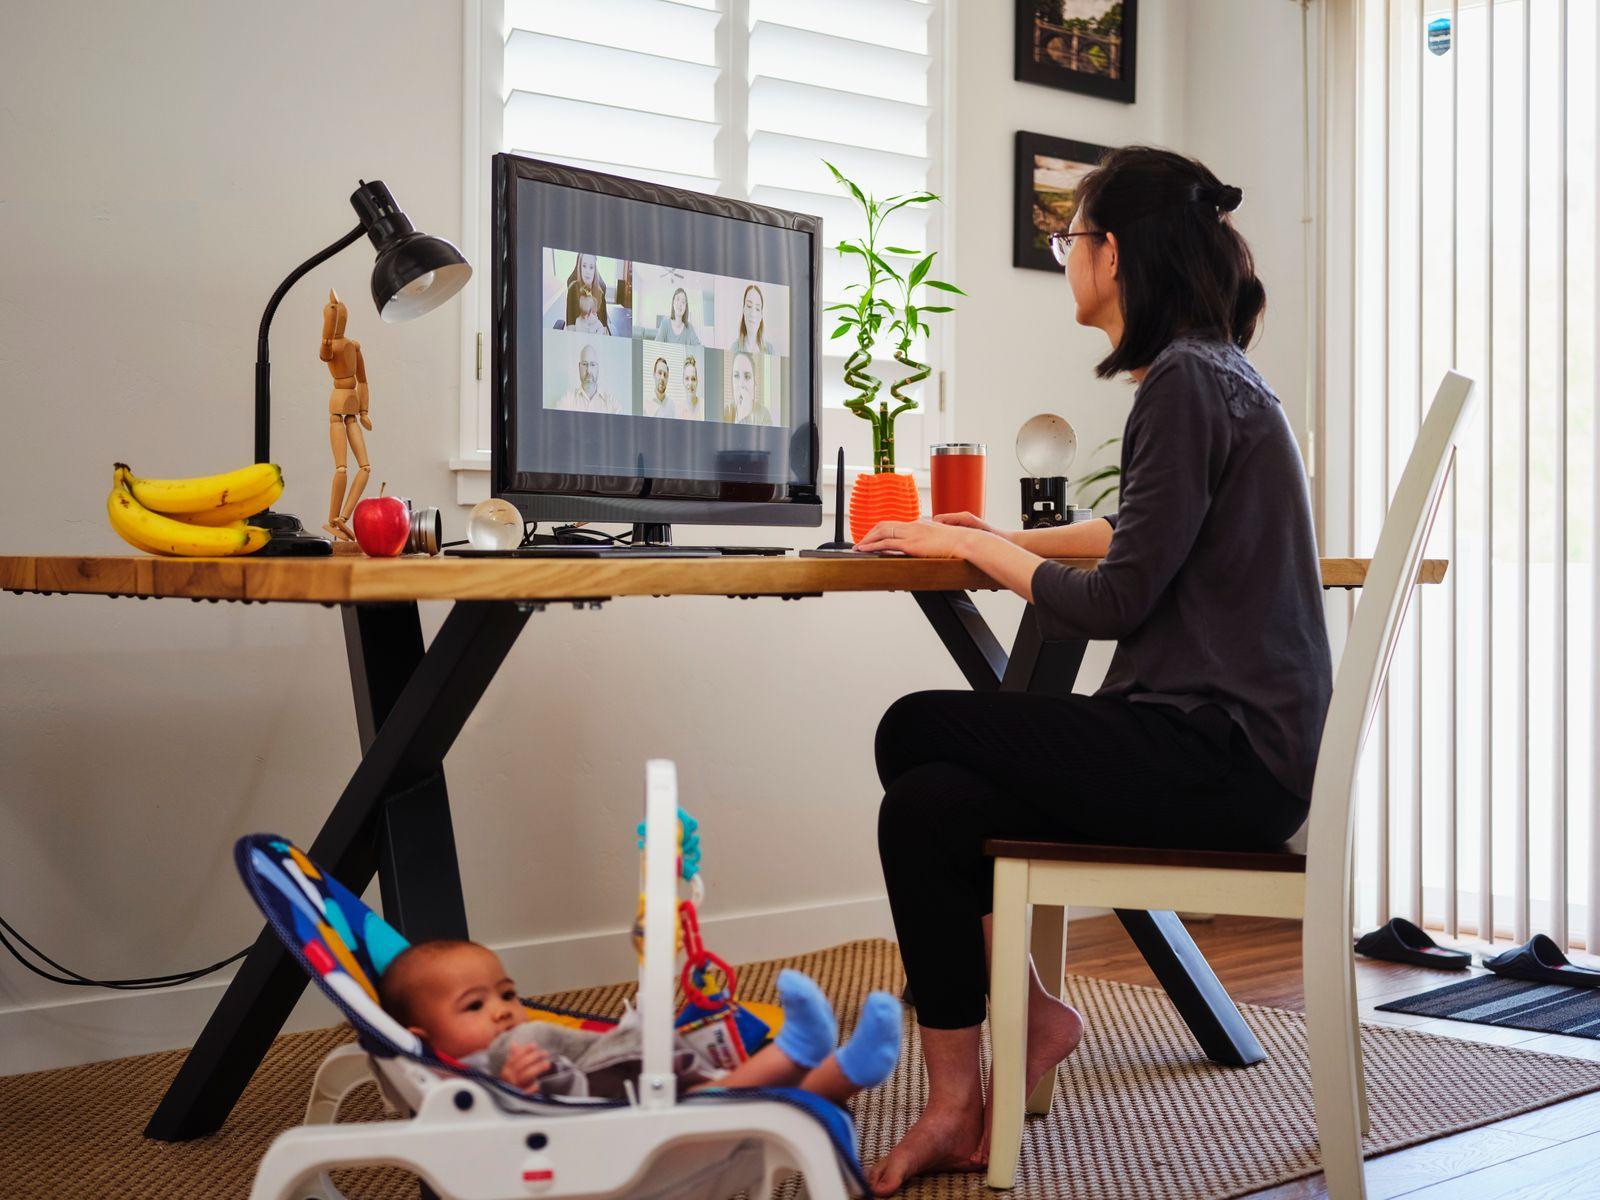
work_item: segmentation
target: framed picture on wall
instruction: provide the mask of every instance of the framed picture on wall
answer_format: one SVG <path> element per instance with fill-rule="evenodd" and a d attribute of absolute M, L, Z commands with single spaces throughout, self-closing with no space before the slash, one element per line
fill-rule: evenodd
<path fill-rule="evenodd" d="M 1129 103 L 1135 101 L 1135 53 L 1138 0 L 1016 0 L 1015 79 Z"/>
<path fill-rule="evenodd" d="M 1048 241 L 1051 232 L 1067 232 L 1077 208 L 1077 184 L 1108 150 L 1104 146 L 1018 130 L 1015 149 L 1014 244 L 1013 266 L 1061 273 L 1062 267 L 1054 261 Z"/>

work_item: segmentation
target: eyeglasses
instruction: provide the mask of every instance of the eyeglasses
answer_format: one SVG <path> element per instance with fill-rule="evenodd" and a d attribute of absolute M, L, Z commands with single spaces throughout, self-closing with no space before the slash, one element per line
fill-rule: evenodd
<path fill-rule="evenodd" d="M 1049 235 L 1049 245 L 1053 256 L 1058 265 L 1066 267 L 1071 247 L 1072 239 L 1080 237 L 1098 238 L 1106 236 L 1103 231 L 1078 230 L 1069 232 L 1054 232 Z"/>

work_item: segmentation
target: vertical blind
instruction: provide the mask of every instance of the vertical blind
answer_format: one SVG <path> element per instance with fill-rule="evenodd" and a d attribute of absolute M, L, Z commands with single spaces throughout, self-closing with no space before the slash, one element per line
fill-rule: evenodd
<path fill-rule="evenodd" d="M 1348 82 L 1346 125 L 1333 113 L 1326 210 L 1346 220 L 1353 237 L 1344 290 L 1349 347 L 1347 411 L 1326 410 L 1346 459 L 1333 473 L 1350 484 L 1331 523 L 1348 532 L 1355 553 L 1370 553 L 1426 404 L 1446 367 L 1477 379 L 1483 403 L 1458 455 L 1446 505 L 1427 552 L 1451 560 L 1446 585 L 1422 589 L 1397 656 L 1361 774 L 1358 882 L 1362 924 L 1404 915 L 1455 936 L 1522 939 L 1543 930 L 1562 944 L 1600 951 L 1600 828 L 1596 822 L 1600 623 L 1600 431 L 1597 383 L 1597 96 L 1594 65 L 1600 58 L 1600 22 L 1592 0 L 1356 0 L 1344 26 L 1348 45 L 1329 44 L 1328 73 Z"/>
<path fill-rule="evenodd" d="M 826 240 L 822 287 L 825 304 L 849 298 L 845 287 L 862 277 L 855 260 L 832 252 L 838 240 L 864 234 L 864 222 L 823 165 L 824 158 L 876 195 L 938 187 L 940 0 L 506 0 L 502 146 L 517 153 L 821 216 Z M 850 463 L 871 462 L 868 424 L 842 410 L 844 342 L 823 344 L 824 447 L 844 444 Z M 938 211 L 927 205 L 900 210 L 888 224 L 886 243 L 908 249 L 938 248 L 942 231 Z M 924 465 L 928 430 L 921 408 L 902 415 L 897 426 L 902 468 Z"/>

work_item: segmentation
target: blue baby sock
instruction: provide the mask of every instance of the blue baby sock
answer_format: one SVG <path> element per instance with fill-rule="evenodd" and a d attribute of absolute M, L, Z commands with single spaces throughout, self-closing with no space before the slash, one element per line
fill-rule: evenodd
<path fill-rule="evenodd" d="M 837 1042 L 837 1023 L 830 1004 L 813 980 L 801 972 L 791 969 L 780 971 L 777 988 L 784 1013 L 784 1021 L 774 1042 L 779 1049 L 797 1065 L 807 1069 L 815 1068 L 833 1052 Z"/>
<path fill-rule="evenodd" d="M 842 1072 L 850 1082 L 861 1088 L 875 1087 L 888 1078 L 897 1063 L 901 1046 L 902 1007 L 900 1001 L 890 993 L 875 990 L 866 1000 L 860 1020 L 850 1040 L 836 1052 L 836 1060 Z"/>

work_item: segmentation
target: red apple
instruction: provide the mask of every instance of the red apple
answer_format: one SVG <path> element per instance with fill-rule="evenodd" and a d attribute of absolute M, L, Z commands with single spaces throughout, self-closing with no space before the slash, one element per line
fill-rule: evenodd
<path fill-rule="evenodd" d="M 360 547 L 368 556 L 387 557 L 400 555 L 406 543 L 410 527 L 410 511 L 399 496 L 379 496 L 362 499 L 356 506 L 352 515 L 353 532 Z"/>

